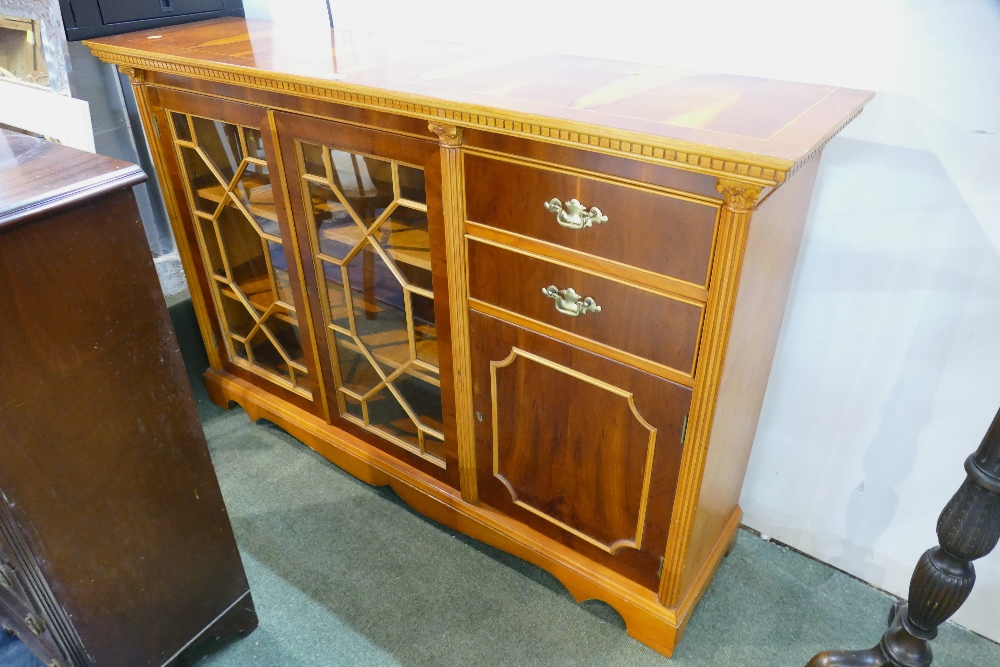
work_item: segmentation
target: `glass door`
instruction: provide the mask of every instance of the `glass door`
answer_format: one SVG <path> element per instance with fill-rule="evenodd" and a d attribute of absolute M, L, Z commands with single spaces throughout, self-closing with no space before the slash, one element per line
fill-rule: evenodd
<path fill-rule="evenodd" d="M 284 114 L 279 116 L 278 131 L 289 180 L 289 193 L 301 215 L 308 243 L 332 378 L 331 412 L 357 427 L 369 441 L 397 454 L 403 452 L 438 470 L 449 470 L 450 418 L 445 416 L 445 393 L 451 394 L 449 345 L 441 342 L 441 326 L 447 326 L 447 292 L 443 270 L 443 237 L 440 194 L 433 181 L 439 179 L 436 143 Z"/>
<path fill-rule="evenodd" d="M 319 403 L 310 356 L 299 320 L 302 298 L 290 231 L 282 221 L 284 201 L 275 185 L 280 183 L 276 171 L 271 170 L 269 124 L 266 110 L 175 92 L 161 90 L 161 102 L 166 108 L 171 142 L 175 152 L 197 242 L 221 330 L 220 352 L 232 367 L 245 372 L 241 375 L 277 385 L 313 408 Z"/>

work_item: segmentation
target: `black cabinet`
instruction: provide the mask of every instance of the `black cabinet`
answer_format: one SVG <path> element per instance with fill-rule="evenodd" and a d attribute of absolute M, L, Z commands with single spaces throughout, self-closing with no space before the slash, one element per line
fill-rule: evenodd
<path fill-rule="evenodd" d="M 59 0 L 68 41 L 72 41 L 188 22 L 227 16 L 244 16 L 243 0 Z"/>

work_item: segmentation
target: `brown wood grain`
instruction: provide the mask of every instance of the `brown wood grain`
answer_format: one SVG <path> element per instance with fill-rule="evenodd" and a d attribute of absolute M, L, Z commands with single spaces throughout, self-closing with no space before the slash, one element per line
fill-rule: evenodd
<path fill-rule="evenodd" d="M 77 150 L 10 131 L 0 130 L 0 228 L 12 226 L 101 194 L 146 181 L 146 176 L 136 165 Z"/>
<path fill-rule="evenodd" d="M 689 389 L 635 369 L 475 312 L 470 314 L 480 498 L 493 507 L 651 589 L 657 587 L 657 570 L 666 540 L 666 518 L 670 513 L 681 453 L 681 430 L 691 397 Z M 636 536 L 637 528 L 643 529 L 640 548 L 613 543 Z M 656 430 L 652 461 L 647 461 L 650 427 Z M 633 395 L 634 413 L 625 399 L 602 385 Z M 496 365 L 497 391 L 494 403 L 490 365 Z M 515 348 L 522 351 L 521 359 L 504 365 Z M 499 456 L 500 473 L 506 484 L 494 472 L 494 448 Z M 524 353 L 574 373 L 578 376 L 525 357 Z M 514 503 L 518 499 L 538 511 L 534 512 Z M 549 519 L 556 519 L 574 530 L 568 530 Z M 644 491 L 648 464 L 649 488 Z M 645 495 L 646 508 L 639 510 Z"/>
<path fill-rule="evenodd" d="M 201 79 L 196 79 L 168 72 L 149 72 L 149 85 L 165 88 L 173 88 L 266 107 L 278 111 L 285 111 L 400 133 L 423 138 L 431 138 L 426 121 L 407 116 L 351 106 L 313 98 Z"/>
<path fill-rule="evenodd" d="M 6 292 L 0 303 L 0 439 L 3 443 L 0 490 L 7 505 L 4 517 L 5 553 L 16 552 L 16 568 L 45 578 L 63 616 L 50 606 L 33 610 L 44 615 L 53 635 L 71 623 L 87 655 L 98 664 L 161 665 L 206 631 L 230 606 L 248 598 L 248 587 L 178 348 L 131 190 L 123 186 L 16 226 L 0 228 L 0 280 Z M 40 192 L 46 191 L 44 180 L 35 180 Z M 113 160 L 109 172 L 121 167 Z"/>
<path fill-rule="evenodd" d="M 168 127 L 169 120 L 165 111 L 158 104 L 157 91 L 146 86 L 140 81 L 134 79 L 132 87 L 158 180 L 168 214 L 171 228 L 185 275 L 209 364 L 211 368 L 222 369 L 222 362 L 216 342 L 221 335 L 210 290 L 209 281 L 194 232 L 181 178 L 176 161 L 173 156 L 170 132 L 156 133 L 155 127 Z"/>
<path fill-rule="evenodd" d="M 287 50 L 268 22 L 211 21 L 89 42 L 100 59 L 118 64 L 150 98 L 190 95 L 255 106 L 275 120 L 288 211 L 310 301 L 311 323 L 331 415 L 306 415 L 308 407 L 271 389 L 260 377 L 237 377 L 222 366 L 206 375 L 212 399 L 221 405 L 237 399 L 253 418 L 269 418 L 352 473 L 375 484 L 387 483 L 419 512 L 548 569 L 579 599 L 596 596 L 622 612 L 632 636 L 669 655 L 737 530 L 740 512 L 736 505 L 778 326 L 798 220 L 808 199 L 819 151 L 861 108 L 872 94 L 840 88 L 653 68 L 588 58 L 506 54 L 506 65 L 495 65 L 496 45 L 419 44 L 337 30 Z M 444 472 L 336 417 L 333 362 L 325 344 L 318 283 L 294 157 L 296 137 L 423 166 L 427 180 L 447 448 Z M 641 423 L 615 386 L 636 396 L 636 410 L 657 429 L 654 466 L 645 518 L 635 498 Z M 575 232 L 560 226 L 542 204 L 553 198 L 599 207 L 610 221 Z M 541 291 L 551 284 L 595 299 L 603 311 L 576 317 L 561 314 Z M 497 420 L 497 434 L 512 445 L 497 455 L 509 487 L 493 475 L 493 405 L 515 417 Z M 662 448 L 665 436 L 679 444 L 680 403 L 691 413 L 684 447 Z M 639 550 L 626 546 L 629 528 L 644 520 Z M 493 485 L 479 496 L 473 481 Z M 491 360 L 499 388 L 493 401 Z M 754 214 L 762 187 L 766 198 Z"/>
<path fill-rule="evenodd" d="M 685 559 L 681 591 L 692 587 L 699 570 L 738 504 L 776 347 L 819 163 L 817 158 L 804 167 L 795 179 L 778 189 L 760 205 L 751 218 L 726 357 L 719 386 L 706 461 L 696 508 L 690 543 Z"/>
<path fill-rule="evenodd" d="M 553 260 L 606 276 L 699 302 L 707 302 L 708 290 L 673 278 L 630 266 L 547 242 L 501 230 L 497 228 L 466 221 L 464 226 L 466 234 L 471 238 L 475 238 Z"/>
<path fill-rule="evenodd" d="M 737 299 L 739 278 L 750 220 L 762 190 L 759 184 L 719 180 L 718 189 L 725 195 L 725 204 L 720 213 L 720 227 L 712 272 L 712 287 L 706 309 L 703 337 L 705 341 L 699 356 L 699 369 L 694 384 L 688 434 L 679 476 L 676 502 L 670 525 L 667 549 L 664 555 L 664 570 L 658 597 L 667 606 L 676 607 L 683 598 L 681 591 L 685 555 L 688 550 L 710 437 L 710 425 L 715 411 L 719 380 L 725 363 L 732 313 Z"/>
<path fill-rule="evenodd" d="M 491 226 L 603 258 L 673 277 L 697 286 L 706 286 L 718 211 L 717 207 L 559 171 L 551 167 L 523 164 L 476 155 L 465 155 L 467 216 L 469 221 Z M 596 206 L 609 221 L 581 229 L 570 229 L 557 223 L 556 216 L 542 206 L 556 197 L 564 204 L 575 198 L 588 209 Z"/>
<path fill-rule="evenodd" d="M 470 239 L 468 243 L 470 297 L 669 367 L 690 375 L 693 372 L 703 306 L 686 302 L 487 243 Z M 551 284 L 560 289 L 573 288 L 582 296 L 593 298 L 602 308 L 601 312 L 572 317 L 557 311 L 553 300 L 542 293 Z"/>
<path fill-rule="evenodd" d="M 459 484 L 458 445 L 455 430 L 454 386 L 451 356 L 451 331 L 444 240 L 444 219 L 441 189 L 441 168 L 439 150 L 428 130 L 428 140 L 419 140 L 346 124 L 287 113 L 275 113 L 275 120 L 292 216 L 296 223 L 292 232 L 303 258 L 303 273 L 309 294 L 312 326 L 317 333 L 320 363 L 325 384 L 331 423 L 382 450 L 396 456 L 402 461 L 457 488 Z M 419 166 L 424 169 L 433 287 L 445 439 L 444 447 L 446 468 L 442 469 L 356 425 L 339 416 L 334 367 L 337 362 L 334 353 L 327 344 L 325 317 L 320 295 L 325 288 L 325 280 L 317 271 L 307 223 L 301 180 L 296 159 L 296 141 L 303 141 Z"/>
<path fill-rule="evenodd" d="M 221 407 L 236 402 L 246 410 L 252 419 L 266 419 L 282 428 L 357 478 L 374 485 L 388 485 L 412 508 L 431 519 L 541 567 L 555 576 L 578 602 L 594 599 L 606 602 L 623 617 L 629 635 L 667 656 L 671 654 L 679 637 L 678 626 L 685 622 L 673 610 L 658 603 L 653 591 L 483 503 L 473 504 L 464 502 L 455 490 L 422 472 L 400 466 L 398 460 L 345 431 L 324 424 L 320 420 L 225 372 L 208 371 L 205 376 L 210 398 Z M 694 607 L 693 603 L 684 608 L 690 613 Z"/>
<path fill-rule="evenodd" d="M 539 119 L 553 119 L 557 140 L 589 144 L 589 132 L 601 136 L 606 130 L 667 146 L 679 151 L 707 148 L 693 164 L 712 170 L 726 165 L 712 165 L 712 158 L 742 160 L 773 170 L 766 178 L 775 178 L 774 169 L 786 172 L 824 142 L 863 106 L 872 93 L 850 89 L 740 76 L 689 71 L 576 56 L 510 52 L 485 39 L 476 44 L 390 40 L 379 36 L 336 29 L 326 38 L 301 40 L 292 51 L 280 47 L 282 37 L 270 22 L 230 18 L 86 41 L 95 52 L 154 59 L 159 62 L 189 65 L 192 60 L 206 62 L 211 69 L 268 78 L 277 77 L 321 90 L 332 89 L 370 97 L 388 96 L 385 106 L 392 108 L 396 100 L 420 108 L 440 108 L 443 113 L 425 114 L 450 118 L 468 113 L 469 124 L 491 125 L 482 110 L 497 110 L 492 126 L 520 123 L 543 125 Z M 571 126 L 587 139 L 569 136 Z M 507 63 L 496 66 L 498 56 Z"/>
<path fill-rule="evenodd" d="M 296 313 L 305 313 L 305 295 L 300 287 L 301 280 L 292 244 L 294 237 L 291 224 L 287 218 L 285 202 L 279 177 L 280 166 L 276 158 L 274 142 L 266 110 L 262 108 L 169 89 L 155 89 L 157 105 L 165 112 L 164 118 L 169 118 L 172 111 L 258 129 L 264 145 L 269 180 L 280 230 L 280 236 L 284 241 L 282 249 L 290 281 L 293 303 Z M 272 387 L 291 402 L 305 406 L 315 414 L 323 414 L 325 409 L 322 397 L 315 382 L 319 369 L 315 351 L 306 332 L 300 330 L 305 365 L 308 370 L 313 395 L 308 399 L 232 362 L 225 344 L 225 339 L 217 316 L 215 346 L 219 357 L 226 368 L 237 375 L 244 376 L 250 382 Z M 180 197 L 187 214 L 187 221 L 196 249 L 197 241 L 193 233 L 193 226 L 197 221 L 184 194 L 184 186 L 176 148 L 168 142 L 165 152 L 177 177 Z M 240 253 L 252 257 L 260 252 L 259 242 L 254 241 L 245 248 L 231 248 L 237 257 L 231 261 L 239 262 Z M 170 136 L 169 125 L 163 125 L 160 134 Z M 205 272 L 203 280 L 207 283 L 213 282 Z"/>
<path fill-rule="evenodd" d="M 464 134 L 464 144 L 472 148 L 554 164 L 674 190 L 712 199 L 719 199 L 719 194 L 716 189 L 716 178 L 705 174 L 661 165 L 646 161 L 626 158 L 590 150 L 583 150 L 569 146 L 532 140 L 521 137 L 475 129 L 467 129 Z"/>
<path fill-rule="evenodd" d="M 435 170 L 431 174 L 440 184 L 440 194 L 444 203 L 442 233 L 434 242 L 444 249 L 444 268 L 438 260 L 436 285 L 446 284 L 448 312 L 450 354 L 444 355 L 449 367 L 448 378 L 455 400 L 448 406 L 455 418 L 454 433 L 458 456 L 460 486 L 463 500 L 470 503 L 478 502 L 477 476 L 475 459 L 474 430 L 472 403 L 471 355 L 468 328 L 469 299 L 466 276 L 467 258 L 467 247 L 464 239 L 465 213 L 463 154 L 461 149 L 462 131 L 455 126 L 431 122 L 427 128 L 437 136 L 439 145 L 439 171 Z"/>
<path fill-rule="evenodd" d="M 590 376 L 576 375 L 516 349 L 505 360 L 492 359 L 493 394 L 491 398 L 495 432 L 493 474 L 507 489 L 512 501 L 547 520 L 558 523 L 610 552 L 641 545 L 641 528 L 644 521 L 648 462 L 657 432 L 632 411 L 628 398 L 594 382 Z"/>

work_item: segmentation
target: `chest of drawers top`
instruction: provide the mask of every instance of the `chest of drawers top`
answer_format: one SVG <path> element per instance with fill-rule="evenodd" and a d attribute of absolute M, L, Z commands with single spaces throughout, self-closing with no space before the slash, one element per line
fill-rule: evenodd
<path fill-rule="evenodd" d="M 301 32 L 301 28 L 235 17 L 104 38 L 86 44 L 102 59 L 138 69 L 167 72 L 336 101 L 450 123 L 664 163 L 719 176 L 729 175 L 771 186 L 781 182 L 854 117 L 872 96 L 870 92 L 837 87 L 695 71 L 576 56 L 513 52 L 488 45 L 427 42 L 341 30 Z"/>

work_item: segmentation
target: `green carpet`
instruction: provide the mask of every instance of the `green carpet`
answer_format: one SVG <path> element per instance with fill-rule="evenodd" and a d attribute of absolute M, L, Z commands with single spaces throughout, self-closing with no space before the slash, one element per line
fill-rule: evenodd
<path fill-rule="evenodd" d="M 743 532 L 699 606 L 672 661 L 627 637 L 622 620 L 609 606 L 593 601 L 578 605 L 552 576 L 529 564 L 460 535 L 413 512 L 386 488 L 374 488 L 355 480 L 276 427 L 264 422 L 253 426 L 242 409 L 221 410 L 209 402 L 199 375 L 207 366 L 189 300 L 171 308 L 216 469 L 243 558 L 261 625 L 248 637 L 204 649 L 188 661 L 205 667 L 449 666 L 612 665 L 741 666 L 800 666 L 824 648 L 865 648 L 879 641 L 891 598 L 827 566 Z M 1000 664 L 1000 646 L 949 624 L 935 643 L 935 664 L 944 667 L 981 667 Z"/>

